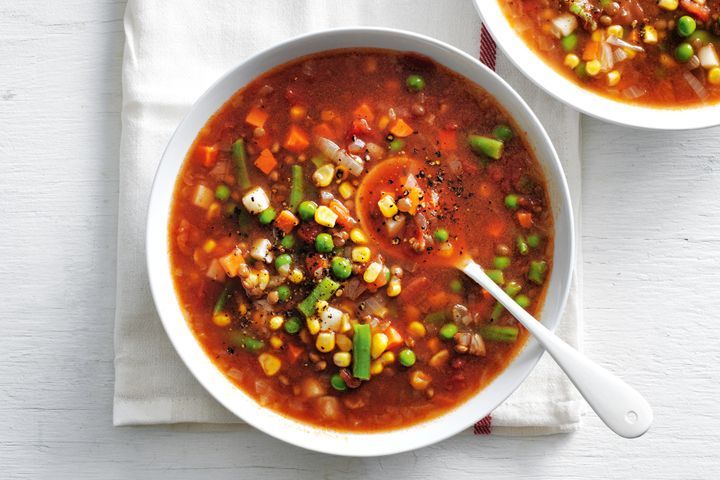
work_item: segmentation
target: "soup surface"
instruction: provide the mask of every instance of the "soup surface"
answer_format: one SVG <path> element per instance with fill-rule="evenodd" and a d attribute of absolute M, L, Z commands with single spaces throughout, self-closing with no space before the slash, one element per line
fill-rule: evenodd
<path fill-rule="evenodd" d="M 560 72 L 589 89 L 618 100 L 661 107 L 686 106 L 717 102 L 720 98 L 720 0 L 499 0 L 510 22 L 527 43 Z"/>
<path fill-rule="evenodd" d="M 379 50 L 337 50 L 303 58 L 268 72 L 237 92 L 209 121 L 198 136 L 177 180 L 169 225 L 170 255 L 178 298 L 193 331 L 217 366 L 236 384 L 262 405 L 301 421 L 338 430 L 374 431 L 406 426 L 443 413 L 478 391 L 505 367 L 525 341 L 526 333 L 486 292 L 462 276 L 452 265 L 472 256 L 521 305 L 535 313 L 541 304 L 553 254 L 552 217 L 541 169 L 514 124 L 494 100 L 468 80 L 419 55 Z"/>

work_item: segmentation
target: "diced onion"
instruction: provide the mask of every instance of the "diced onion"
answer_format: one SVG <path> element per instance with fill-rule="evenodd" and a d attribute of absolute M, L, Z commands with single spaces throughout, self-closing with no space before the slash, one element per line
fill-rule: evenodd
<path fill-rule="evenodd" d="M 703 68 L 708 69 L 715 67 L 720 66 L 720 60 L 718 56 L 717 52 L 713 43 L 709 43 L 702 47 L 698 52 L 698 57 Z"/>
<path fill-rule="evenodd" d="M 321 330 L 326 330 L 339 331 L 342 321 L 342 317 L 343 313 L 339 309 L 329 306 L 320 312 Z"/>
<path fill-rule="evenodd" d="M 212 203 L 214 199 L 214 193 L 212 190 L 201 184 L 198 184 L 195 189 L 195 192 L 193 196 L 193 204 L 203 209 L 208 209 Z"/>
<path fill-rule="evenodd" d="M 272 255 L 270 251 L 272 245 L 270 241 L 267 239 L 262 238 L 255 241 L 250 252 L 250 256 L 255 259 L 259 261 L 268 262 L 272 261 Z"/>
<path fill-rule="evenodd" d="M 622 91 L 622 94 L 628 99 L 635 99 L 645 95 L 646 91 L 636 86 L 632 86 Z"/>
<path fill-rule="evenodd" d="M 316 141 L 316 145 L 323 155 L 330 159 L 335 163 L 340 166 L 347 169 L 352 175 L 359 176 L 363 170 L 363 160 L 355 155 L 349 154 L 346 150 L 342 149 L 336 144 L 327 138 L 321 137 L 317 137 Z"/>
<path fill-rule="evenodd" d="M 614 46 L 619 47 L 627 48 L 636 52 L 641 53 L 645 52 L 644 48 L 640 46 L 632 44 L 621 39 L 611 34 L 607 39 L 607 43 Z"/>
<path fill-rule="evenodd" d="M 621 62 L 627 59 L 628 55 L 626 51 L 622 48 L 618 48 L 614 50 L 614 57 L 616 62 Z"/>
<path fill-rule="evenodd" d="M 551 21 L 552 27 L 552 31 L 555 36 L 559 38 L 568 36 L 576 30 L 578 26 L 577 18 L 573 15 L 569 13 L 565 13 L 555 18 Z"/>
<path fill-rule="evenodd" d="M 698 79 L 690 72 L 683 72 L 683 76 L 687 82 L 700 99 L 704 99 L 709 95 L 706 89 Z"/>

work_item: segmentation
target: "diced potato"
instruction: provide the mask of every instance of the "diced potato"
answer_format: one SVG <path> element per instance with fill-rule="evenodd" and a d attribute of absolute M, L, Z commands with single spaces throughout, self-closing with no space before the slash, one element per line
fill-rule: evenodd
<path fill-rule="evenodd" d="M 270 207 L 270 201 L 265 191 L 260 187 L 254 187 L 247 192 L 242 198 L 242 202 L 245 208 L 252 214 L 258 215 Z"/>

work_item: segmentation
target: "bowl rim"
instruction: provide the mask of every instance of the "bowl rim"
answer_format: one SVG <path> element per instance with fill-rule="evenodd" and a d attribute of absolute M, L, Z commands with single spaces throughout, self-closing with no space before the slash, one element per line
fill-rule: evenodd
<path fill-rule="evenodd" d="M 613 99 L 584 88 L 569 79 L 544 61 L 516 32 L 503 12 L 499 0 L 473 0 L 482 22 L 505 55 L 517 69 L 544 91 L 565 104 L 581 112 L 596 118 L 613 124 L 647 130 L 678 131 L 709 128 L 720 125 L 720 102 L 706 105 L 667 108 L 635 104 Z"/>
<path fill-rule="evenodd" d="M 313 32 L 288 39 L 243 60 L 224 73 L 195 101 L 170 138 L 157 168 L 148 205 L 146 228 L 146 258 L 150 288 L 156 309 L 171 343 L 187 368 L 208 393 L 233 414 L 267 434 L 296 446 L 328 454 L 360 457 L 388 455 L 424 447 L 459 433 L 496 408 L 520 386 L 534 368 L 545 350 L 531 337 L 509 365 L 484 388 L 454 408 L 434 418 L 402 428 L 375 432 L 347 432 L 320 428 L 283 415 L 271 409 L 260 406 L 254 399 L 232 383 L 214 364 L 195 337 L 180 307 L 171 276 L 168 247 L 170 208 L 178 172 L 199 130 L 191 125 L 198 123 L 202 127 L 208 119 L 230 96 L 226 96 L 213 108 L 212 94 L 244 69 L 261 68 L 264 61 L 270 65 L 234 87 L 235 91 L 245 86 L 248 82 L 272 68 L 309 54 L 345 48 L 376 48 L 399 51 L 417 51 L 467 78 L 495 96 L 503 94 L 507 101 L 496 100 L 526 132 L 527 143 L 533 149 L 557 200 L 553 204 L 556 242 L 552 272 L 540 321 L 553 331 L 557 327 L 569 294 L 576 253 L 576 233 L 569 190 L 563 169 L 550 138 L 531 109 L 503 79 L 470 55 L 437 39 L 399 29 L 368 27 L 344 27 Z M 564 224 L 562 256 L 558 250 L 558 224 Z M 461 69 L 486 78 L 488 85 L 468 77 Z M 544 315 L 553 290 L 554 315 Z M 509 110 L 508 100 L 524 115 L 522 120 Z M 483 404 L 488 412 L 469 410 L 476 403 Z M 273 55 L 290 56 L 282 61 L 272 61 Z M 312 48 L 315 43 L 323 44 L 323 48 Z M 502 388 L 495 385 L 502 379 Z M 458 63 L 455 69 L 448 63 Z"/>

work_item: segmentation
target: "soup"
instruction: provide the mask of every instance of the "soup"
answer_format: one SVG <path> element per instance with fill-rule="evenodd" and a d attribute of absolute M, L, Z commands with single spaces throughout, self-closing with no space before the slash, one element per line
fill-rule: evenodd
<path fill-rule="evenodd" d="M 188 155 L 177 180 L 169 225 L 170 256 L 177 295 L 194 334 L 216 364 L 238 387 L 269 409 L 309 424 L 340 430 L 375 431 L 402 427 L 440 415 L 473 395 L 502 371 L 525 342 L 527 332 L 486 292 L 452 267 L 469 257 L 486 267 L 486 272 L 525 308 L 536 313 L 541 306 L 553 250 L 553 221 L 541 169 L 514 123 L 489 95 L 464 78 L 425 58 L 414 54 L 377 50 L 337 50 L 303 58 L 269 71 L 238 92 L 205 124 Z"/>
<path fill-rule="evenodd" d="M 618 100 L 646 105 L 663 107 L 686 106 L 717 102 L 720 98 L 720 0 L 499 0 L 507 17 L 515 29 L 533 49 L 560 72 L 581 85 L 596 92 Z"/>

